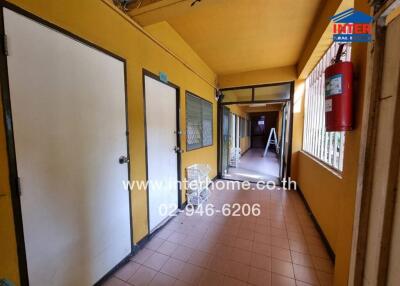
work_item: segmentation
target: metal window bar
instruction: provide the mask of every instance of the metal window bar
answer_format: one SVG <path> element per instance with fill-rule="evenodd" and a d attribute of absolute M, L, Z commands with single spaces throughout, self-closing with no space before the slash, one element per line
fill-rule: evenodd
<path fill-rule="evenodd" d="M 339 45 L 338 43 L 334 43 L 326 52 L 306 80 L 305 99 L 305 114 L 304 119 L 303 150 L 337 170 L 342 171 L 343 169 L 344 152 L 345 132 L 325 132 L 325 80 L 324 71 L 332 62 L 336 55 Z M 349 62 L 351 55 L 351 45 L 345 47 L 345 54 L 341 59 Z"/>

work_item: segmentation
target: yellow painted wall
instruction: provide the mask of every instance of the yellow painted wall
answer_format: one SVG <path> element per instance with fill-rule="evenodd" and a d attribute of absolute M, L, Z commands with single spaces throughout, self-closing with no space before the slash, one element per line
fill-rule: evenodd
<path fill-rule="evenodd" d="M 304 110 L 303 108 L 304 104 L 305 82 L 304 80 L 295 80 L 295 87 L 293 107 L 293 125 L 292 148 L 291 173 L 291 177 L 296 178 L 298 173 L 299 165 L 299 154 L 302 148 L 303 131 L 304 119 Z"/>
<path fill-rule="evenodd" d="M 267 104 L 264 106 L 259 106 L 247 107 L 243 107 L 244 112 L 253 113 L 269 112 L 274 111 L 280 111 L 282 108 L 282 104 Z"/>
<path fill-rule="evenodd" d="M 363 101 L 365 85 L 365 76 L 367 52 L 367 44 L 361 43 L 354 43 L 352 46 L 352 61 L 354 65 L 355 77 L 354 101 L 355 109 L 354 120 L 355 118 L 354 130 L 350 132 L 346 132 L 344 162 L 343 173 L 339 176 L 301 151 L 298 155 L 298 165 L 295 178 L 323 231 L 335 253 L 336 257 L 334 277 L 334 285 L 338 286 L 347 285 L 348 279 L 351 251 L 356 189 L 358 170 L 358 162 L 359 156 Z M 369 14 L 369 8 L 366 1 L 355 0 L 355 8 Z"/>
<path fill-rule="evenodd" d="M 258 70 L 233 74 L 221 75 L 218 76 L 218 83 L 220 88 L 224 88 L 263 84 L 282 82 L 288 82 L 297 79 L 297 71 L 295 66 L 287 66 L 289 67 L 272 68 L 270 69 Z"/>
<path fill-rule="evenodd" d="M 249 119 L 248 113 L 245 112 L 243 108 L 239 105 L 235 105 L 237 104 L 233 105 L 228 105 L 228 107 L 232 113 L 244 118 Z M 247 151 L 250 147 L 250 138 L 249 136 L 245 136 L 241 138 L 240 139 L 240 146 L 242 154 Z"/>
<path fill-rule="evenodd" d="M 182 131 L 185 131 L 185 90 L 189 90 L 213 103 L 214 120 L 213 145 L 208 147 L 182 154 L 182 175 L 186 165 L 202 162 L 210 164 L 212 168 L 211 176 L 215 176 L 217 172 L 217 106 L 214 96 L 214 89 L 134 27 L 116 12 L 99 0 L 61 0 L 57 1 L 35 0 L 12 0 L 11 2 L 32 13 L 108 50 L 119 55 L 127 60 L 127 82 L 131 162 L 131 177 L 135 180 L 142 180 L 146 179 L 145 164 L 144 116 L 142 88 L 142 67 L 157 74 L 162 70 L 168 74 L 169 80 L 181 88 L 181 115 Z M 14 230 L 9 192 L 8 173 L 6 154 L 6 146 L 3 117 L 0 116 L 0 165 L 1 193 L 7 193 L 8 197 L 0 197 L 0 277 L 9 277 L 18 284 L 18 271 Z M 190 66 L 212 83 L 216 81 L 216 75 L 183 43 L 178 34 L 168 31 L 168 37 L 161 39 L 166 43 L 175 43 L 174 47 Z M 148 233 L 147 220 L 147 200 L 145 191 L 134 190 L 132 194 L 132 204 L 134 229 L 133 234 L 136 243 Z M 186 150 L 186 138 L 182 135 L 182 145 Z M 164 25 L 159 28 L 165 31 L 169 28 Z M 151 32 L 157 34 L 157 28 L 153 28 Z"/>

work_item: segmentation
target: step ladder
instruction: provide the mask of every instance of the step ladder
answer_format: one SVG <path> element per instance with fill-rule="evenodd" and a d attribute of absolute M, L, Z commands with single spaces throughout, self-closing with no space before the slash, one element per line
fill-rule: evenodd
<path fill-rule="evenodd" d="M 270 146 L 274 145 L 276 149 L 277 152 L 279 152 L 279 142 L 278 142 L 275 128 L 271 128 L 267 143 L 267 144 L 264 151 L 263 157 L 265 157 L 267 155 L 268 149 Z"/>

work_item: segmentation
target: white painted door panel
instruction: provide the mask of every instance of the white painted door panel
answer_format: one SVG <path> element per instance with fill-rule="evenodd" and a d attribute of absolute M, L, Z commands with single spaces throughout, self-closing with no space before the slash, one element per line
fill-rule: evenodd
<path fill-rule="evenodd" d="M 9 45 L 8 68 L 18 174 L 21 179 L 22 192 L 21 201 L 29 279 L 31 286 L 49 286 L 92 285 L 130 253 L 131 247 L 129 192 L 123 189 L 122 180 L 128 180 L 127 165 L 118 164 L 118 157 L 127 153 L 124 86 L 124 66 L 122 62 L 12 11 L 4 9 L 5 30 Z"/>
<path fill-rule="evenodd" d="M 149 223 L 150 231 L 153 231 L 169 217 L 163 209 L 167 207 L 169 212 L 175 211 L 178 206 L 177 167 L 177 155 L 173 149 L 177 144 L 176 133 L 176 89 L 145 75 L 146 124 L 147 144 L 148 178 L 149 182 L 148 192 L 149 206 Z"/>

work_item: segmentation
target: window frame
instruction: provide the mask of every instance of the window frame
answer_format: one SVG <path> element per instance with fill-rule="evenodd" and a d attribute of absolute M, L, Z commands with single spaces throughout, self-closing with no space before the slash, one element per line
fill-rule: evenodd
<path fill-rule="evenodd" d="M 333 43 L 327 50 L 308 76 L 305 82 L 304 112 L 302 150 L 305 153 L 311 158 L 322 164 L 335 173 L 342 174 L 344 165 L 345 145 L 345 132 L 325 132 L 325 79 L 324 72 L 336 55 L 338 48 L 338 43 Z M 351 46 L 347 45 L 345 50 L 347 53 L 341 58 L 348 62 L 351 57 Z"/>
<path fill-rule="evenodd" d="M 185 121 L 186 127 L 185 125 L 186 146 L 186 150 L 187 152 L 200 149 L 202 148 L 209 147 L 214 145 L 214 111 L 214 107 L 212 102 L 197 95 L 187 90 L 185 92 Z M 190 148 L 188 142 L 187 130 L 188 122 L 188 108 L 187 110 L 188 98 L 190 96 L 197 98 L 201 103 L 201 123 L 200 142 L 201 142 L 199 147 Z M 205 145 L 204 146 L 203 132 L 204 128 L 203 123 L 204 123 L 203 114 L 204 116 L 203 107 L 206 105 L 203 103 L 209 104 L 211 108 L 211 144 Z"/>

